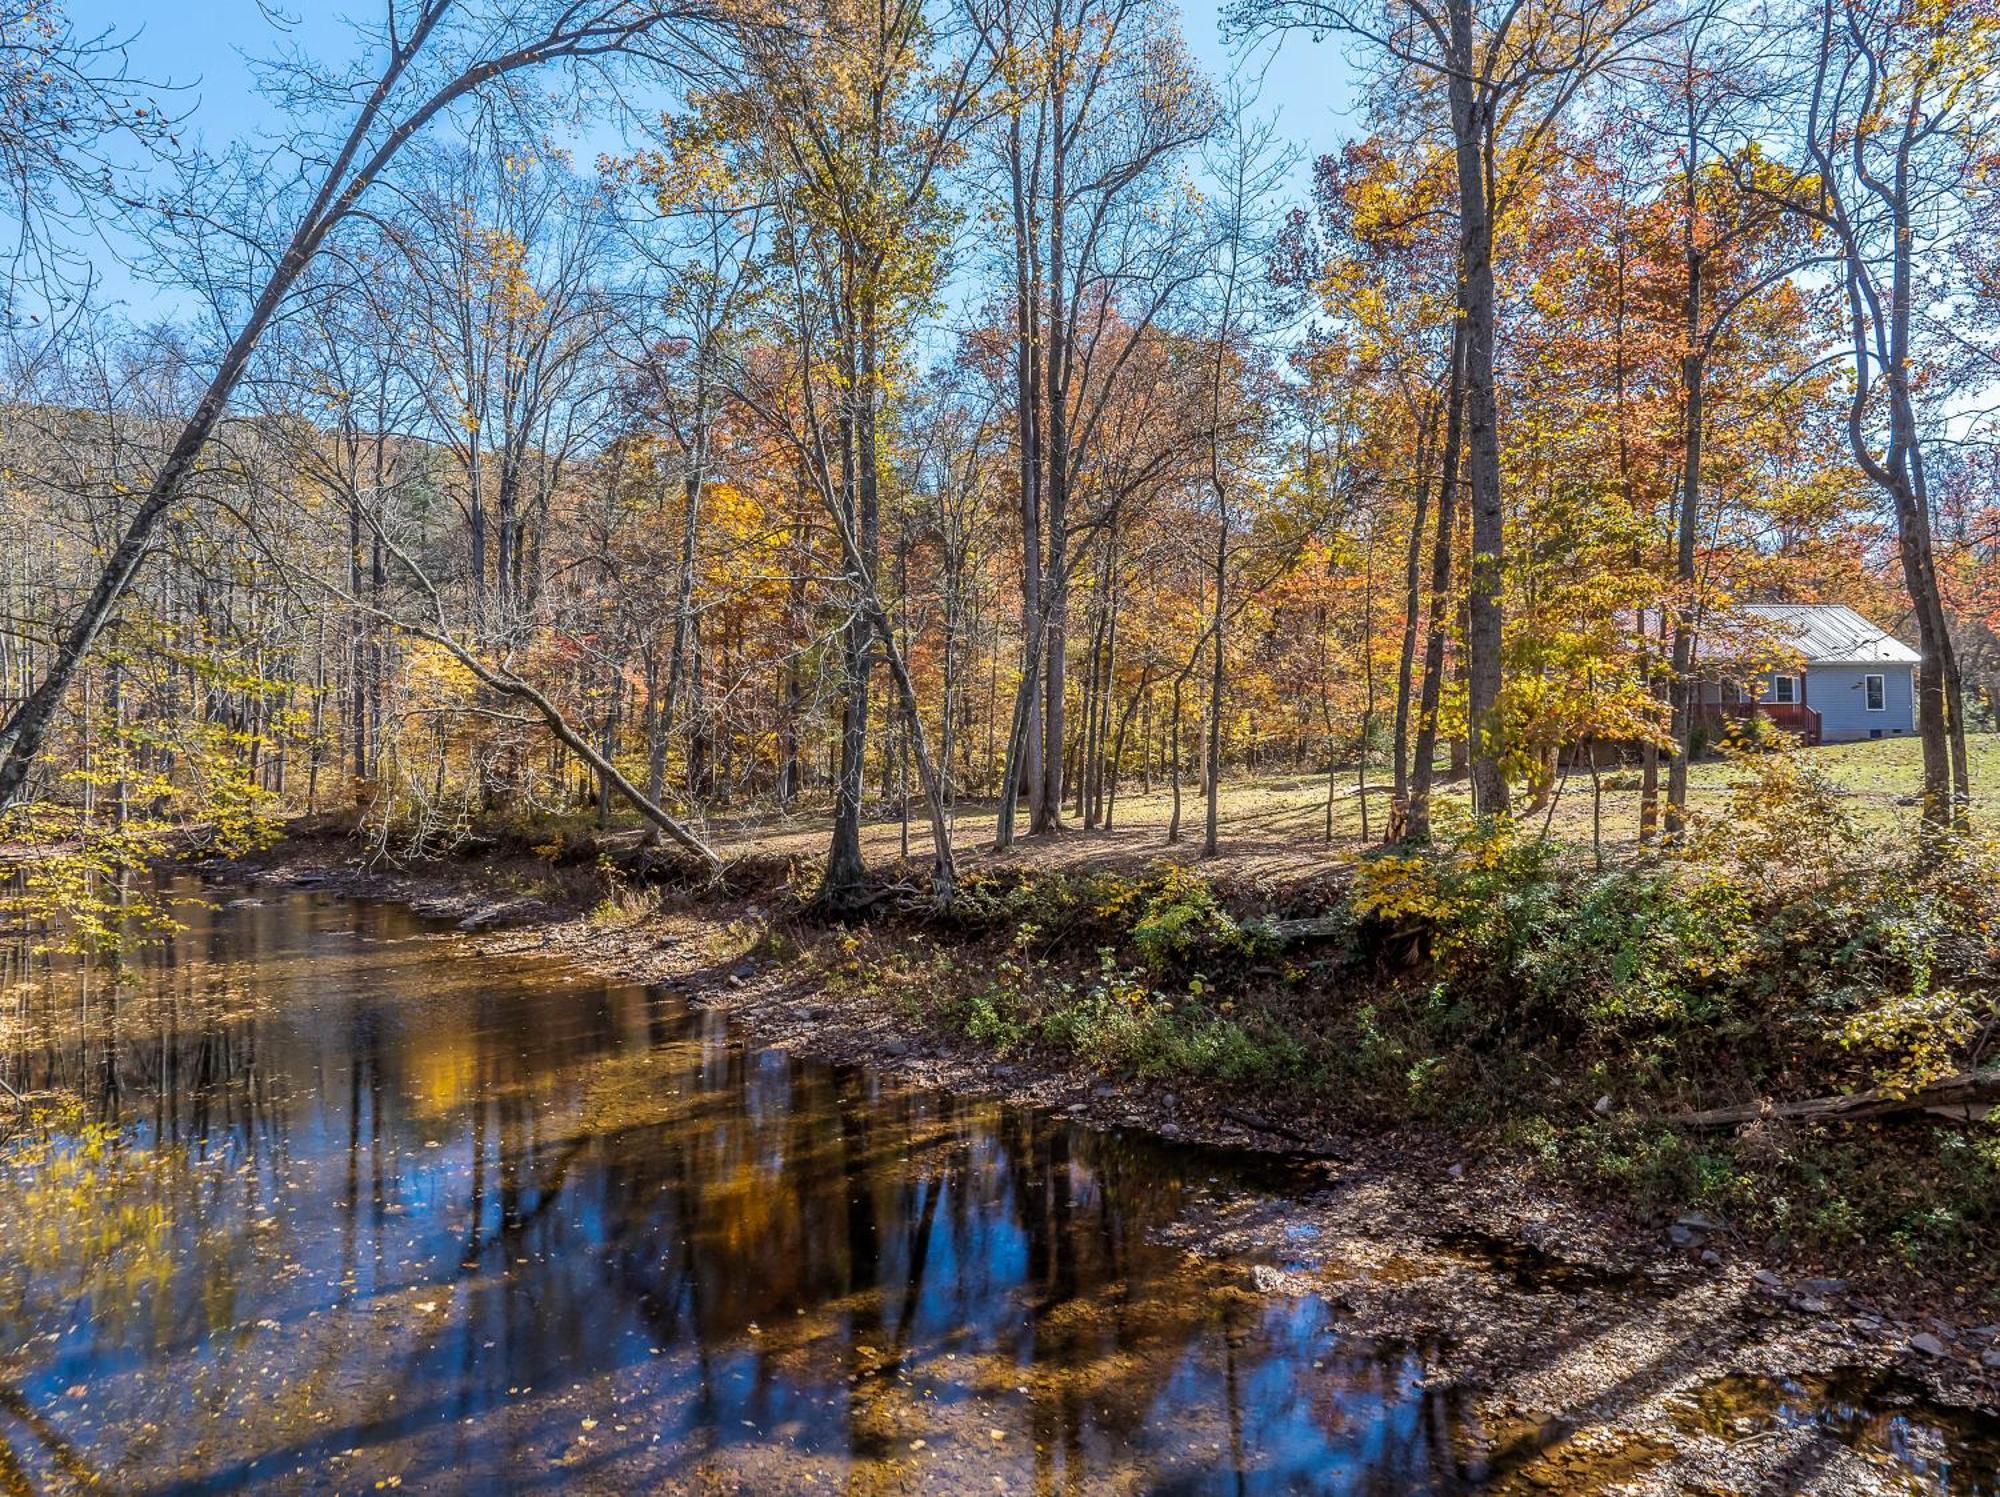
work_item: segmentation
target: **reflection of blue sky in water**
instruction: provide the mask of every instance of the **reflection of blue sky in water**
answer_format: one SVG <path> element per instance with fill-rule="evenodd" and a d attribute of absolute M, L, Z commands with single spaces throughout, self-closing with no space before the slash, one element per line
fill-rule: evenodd
<path fill-rule="evenodd" d="M 1471 1446 L 1454 1396 L 1422 1391 L 1417 1354 L 1342 1342 L 1324 1302 L 1248 1293 L 1239 1267 L 1193 1265 L 1153 1235 L 1188 1203 L 1238 1183 L 1218 1157 L 1049 1124 L 1017 1110 L 884 1090 L 868 1076 L 733 1047 L 720 1023 L 639 989 L 570 978 L 552 965 L 474 957 L 391 909 L 296 895 L 210 917 L 200 910 L 113 1018 L 105 993 L 48 992 L 26 1078 L 79 1085 L 142 1137 L 175 1141 L 182 1164 L 129 1187 L 165 1211 L 163 1268 L 133 1282 L 101 1275 L 50 1324 L 16 1370 L 29 1408 L 121 1491 L 188 1492 L 404 1482 L 425 1490 L 489 1491 L 573 1484 L 623 1490 L 706 1479 L 756 1490 L 811 1489 L 807 1477 L 860 1490 L 1406 1493 L 1462 1489 Z M 48 1447 L 1 1414 L 0 1430 L 38 1480 L 57 1475 Z M 0 1272 L 25 1272 L 0 1233 Z"/>

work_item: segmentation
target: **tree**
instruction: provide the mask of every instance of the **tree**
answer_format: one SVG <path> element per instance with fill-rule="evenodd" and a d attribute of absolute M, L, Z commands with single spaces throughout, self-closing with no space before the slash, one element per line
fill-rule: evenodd
<path fill-rule="evenodd" d="M 1475 800 L 1482 813 L 1503 814 L 1508 810 L 1502 688 L 1505 504 L 1502 490 L 1500 413 L 1494 365 L 1499 326 L 1494 261 L 1496 217 L 1507 206 L 1507 162 L 1533 167 L 1545 142 L 1592 79 L 1627 62 L 1676 21 L 1663 0 L 1621 0 L 1617 3 L 1482 4 L 1482 0 L 1409 0 L 1378 10 L 1344 0 L 1238 0 L 1229 13 L 1244 30 L 1298 28 L 1360 37 L 1381 53 L 1396 88 L 1412 107 L 1438 108 L 1440 91 L 1455 165 L 1460 314 L 1464 323 L 1465 465 L 1472 523 L 1466 628 L 1468 729 Z"/>
<path fill-rule="evenodd" d="M 0 326 L 14 332 L 24 326 L 41 335 L 82 307 L 78 278 L 88 279 L 89 267 L 67 230 L 84 227 L 119 198 L 114 188 L 118 148 L 125 142 L 147 153 L 172 146 L 172 121 L 163 113 L 151 86 L 131 75 L 126 45 L 112 30 L 80 34 L 59 2 L 39 0 L 0 11 L 0 266 Z"/>
<path fill-rule="evenodd" d="M 1233 528 L 1242 522 L 1239 489 L 1256 484 L 1257 456 L 1265 450 L 1271 392 L 1269 361 L 1261 344 L 1272 329 L 1274 307 L 1265 290 L 1277 232 L 1272 206 L 1275 189 L 1290 168 L 1290 158 L 1274 149 L 1271 124 L 1248 117 L 1249 100 L 1238 92 L 1230 98 L 1212 138 L 1208 174 L 1214 182 L 1209 256 L 1200 285 L 1202 299 L 1196 311 L 1208 369 L 1203 416 L 1206 489 L 1214 507 L 1216 534 L 1211 577 L 1210 680 L 1205 779 L 1204 857 L 1217 853 L 1227 626 L 1234 602 L 1230 589 Z"/>
<path fill-rule="evenodd" d="M 1368 427 L 1395 450 L 1384 458 L 1383 487 L 1409 496 L 1403 579 L 1403 622 L 1393 714 L 1391 812 L 1384 829 L 1390 840 L 1428 838 L 1429 809 L 1452 598 L 1463 409 L 1455 245 L 1449 236 L 1452 191 L 1447 160 L 1428 145 L 1378 133 L 1316 163 L 1313 213 L 1296 212 L 1287 226 L 1278 265 L 1281 281 L 1311 291 L 1317 312 L 1338 335 L 1324 347 L 1332 360 L 1305 359 L 1307 379 L 1326 389 L 1312 398 L 1337 399 L 1334 390 L 1360 374 L 1389 398 L 1370 412 Z M 1423 549 L 1435 490 L 1437 521 L 1428 570 Z M 1416 669 L 1426 610 L 1431 622 L 1423 653 L 1421 687 Z"/>
<path fill-rule="evenodd" d="M 1816 169 L 1815 196 L 1804 211 L 1828 234 L 1837 256 L 1854 376 L 1846 426 L 1854 459 L 1894 509 L 1902 575 L 1919 635 L 1919 729 L 1923 758 L 1922 821 L 1932 830 L 1964 825 L 1969 797 L 1963 687 L 1938 575 L 1926 451 L 1952 387 L 1944 372 L 1952 360 L 1949 281 L 1957 248 L 1977 231 L 1976 202 L 1997 143 L 1994 80 L 1999 24 L 1988 6 L 1967 3 L 1877 4 L 1867 0 L 1823 0 L 1814 7 L 1804 145 Z"/>
<path fill-rule="evenodd" d="M 1104 516 L 1077 513 L 1073 502 L 1088 479 L 1098 433 L 1146 336 L 1201 271 L 1191 215 L 1167 171 L 1213 125 L 1213 103 L 1159 0 L 999 0 L 978 19 L 1001 89 L 992 142 L 1000 175 L 999 208 L 1010 229 L 1008 287 L 1015 325 L 1011 349 L 1021 522 L 1023 662 L 1000 797 L 997 844 L 1012 845 L 1017 798 L 1026 787 L 1032 832 L 1059 831 L 1064 792 L 1069 600 L 1072 579 Z"/>
<path fill-rule="evenodd" d="M 281 245 L 257 246 L 260 265 L 205 386 L 192 406 L 40 681 L 0 727 L 0 810 L 19 801 L 63 695 L 137 573 L 160 522 L 182 495 L 266 332 L 287 310 L 300 277 L 359 209 L 396 157 L 427 125 L 465 99 L 511 83 L 517 74 L 553 64 L 585 66 L 642 54 L 661 59 L 684 33 L 711 21 L 697 0 L 635 5 L 629 0 L 555 0 L 529 5 L 456 6 L 452 0 L 388 0 L 386 15 L 370 39 L 381 48 L 380 62 L 349 125 L 328 138 L 324 153 L 302 152 L 297 201 Z M 348 96 L 343 83 L 324 82 L 302 63 L 288 75 L 298 103 L 324 105 Z"/>
<path fill-rule="evenodd" d="M 948 904 L 957 881 L 942 779 L 930 754 L 913 680 L 892 628 L 880 583 L 884 408 L 914 315 L 939 285 L 948 218 L 941 178 L 958 151 L 991 68 L 968 39 L 955 46 L 934 31 L 919 0 L 885 8 L 820 0 L 809 27 L 743 33 L 744 69 L 731 88 L 703 96 L 704 117 L 689 128 L 709 145 L 717 170 L 737 173 L 770 208 L 772 277 L 785 290 L 772 301 L 787 349 L 783 361 L 738 363 L 733 392 L 793 453 L 832 524 L 851 601 L 843 642 L 845 683 L 835 815 L 819 900 L 829 910 L 852 910 L 866 897 L 860 835 L 870 687 L 878 647 L 890 670 L 924 785 L 933 831 L 932 897 Z"/>

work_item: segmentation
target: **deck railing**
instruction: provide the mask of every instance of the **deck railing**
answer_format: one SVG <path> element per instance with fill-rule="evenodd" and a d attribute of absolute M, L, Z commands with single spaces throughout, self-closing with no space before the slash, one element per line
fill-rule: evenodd
<path fill-rule="evenodd" d="M 1714 730 L 1721 730 L 1729 720 L 1746 720 L 1760 715 L 1785 731 L 1796 736 L 1807 746 L 1818 746 L 1822 740 L 1823 726 L 1820 711 L 1806 704 L 1761 701 L 1736 703 L 1704 703 L 1698 708 L 1697 721 Z"/>

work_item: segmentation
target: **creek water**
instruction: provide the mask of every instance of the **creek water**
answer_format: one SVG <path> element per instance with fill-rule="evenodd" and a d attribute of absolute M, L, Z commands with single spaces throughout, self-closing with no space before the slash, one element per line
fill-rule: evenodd
<path fill-rule="evenodd" d="M 744 1044 L 723 1021 L 663 992 L 598 980 L 534 956 L 494 956 L 396 907 L 299 892 L 213 890 L 177 885 L 179 932 L 145 949 L 121 982 L 76 965 L 11 973 L 2 1077 L 84 1099 L 47 1139 L 16 1138 L 0 1223 L 0 1492 L 438 1491 L 1440 1493 L 1483 1490 L 1495 1479 L 1467 1396 L 1424 1386 L 1424 1347 L 1356 1340 L 1320 1298 L 1252 1292 L 1246 1263 L 1195 1262 L 1157 1232 L 1206 1197 L 1281 1186 L 1264 1165 L 888 1084 L 866 1069 L 832 1067 Z M 1977 1492 L 1990 1475 L 1933 1456 L 1898 1467 L 1919 1492 Z"/>

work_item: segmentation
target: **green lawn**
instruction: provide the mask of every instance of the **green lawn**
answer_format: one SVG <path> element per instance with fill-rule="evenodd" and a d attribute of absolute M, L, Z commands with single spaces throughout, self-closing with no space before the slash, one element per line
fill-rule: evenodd
<path fill-rule="evenodd" d="M 1899 839 L 1914 833 L 1919 815 L 1914 801 L 1921 784 L 1921 749 L 1918 740 L 1907 738 L 1828 745 L 1800 752 L 1846 792 L 1855 818 L 1868 830 Z M 1974 828 L 1992 830 L 2000 820 L 2000 734 L 1977 734 L 1968 741 Z M 1728 761 L 1707 759 L 1690 770 L 1690 807 L 1698 814 L 1718 814 L 1726 807 L 1730 784 L 1738 772 Z M 1555 830 L 1587 840 L 1590 829 L 1590 796 L 1587 776 L 1573 776 L 1556 812 Z M 1638 791 L 1621 789 L 1604 795 L 1606 843 L 1630 843 L 1637 829 Z M 1636 778 L 1627 772 L 1620 781 Z"/>

